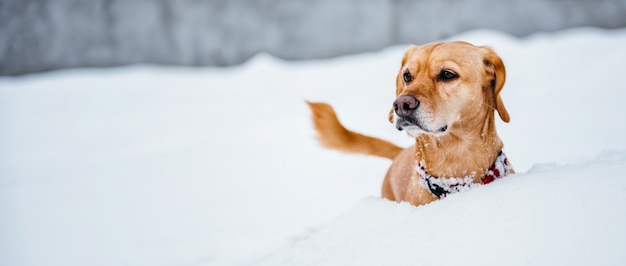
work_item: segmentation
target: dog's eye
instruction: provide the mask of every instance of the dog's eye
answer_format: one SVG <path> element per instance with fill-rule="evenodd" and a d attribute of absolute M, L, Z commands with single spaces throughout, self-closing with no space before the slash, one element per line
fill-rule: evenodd
<path fill-rule="evenodd" d="M 409 72 L 405 72 L 403 75 L 403 78 L 406 83 L 408 83 L 412 81 L 412 77 L 410 73 Z"/>
<path fill-rule="evenodd" d="M 458 77 L 459 76 L 455 73 L 451 71 L 447 70 L 442 70 L 439 74 L 438 78 L 441 80 L 446 81 L 452 80 Z"/>

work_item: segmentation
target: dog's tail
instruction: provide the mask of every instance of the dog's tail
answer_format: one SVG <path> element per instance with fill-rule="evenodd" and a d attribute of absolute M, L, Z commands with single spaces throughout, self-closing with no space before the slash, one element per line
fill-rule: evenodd
<path fill-rule="evenodd" d="M 355 153 L 378 156 L 393 159 L 404 149 L 385 140 L 360 134 L 346 129 L 339 121 L 335 112 L 331 106 L 325 103 L 316 103 L 306 101 L 311 110 L 314 126 L 318 134 L 317 139 L 324 147 L 350 153 Z"/>

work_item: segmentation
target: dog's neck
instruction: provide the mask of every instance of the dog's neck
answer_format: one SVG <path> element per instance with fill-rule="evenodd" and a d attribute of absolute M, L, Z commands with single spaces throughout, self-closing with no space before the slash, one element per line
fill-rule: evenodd
<path fill-rule="evenodd" d="M 422 162 L 425 169 L 428 173 L 434 176 L 445 177 L 458 177 L 473 176 L 477 184 L 486 173 L 502 149 L 503 144 L 496 132 L 494 114 L 490 113 L 486 118 L 463 121 L 458 122 L 449 128 L 450 131 L 446 134 L 441 136 L 426 134 L 419 135 L 416 139 L 415 152 L 415 159 Z"/>

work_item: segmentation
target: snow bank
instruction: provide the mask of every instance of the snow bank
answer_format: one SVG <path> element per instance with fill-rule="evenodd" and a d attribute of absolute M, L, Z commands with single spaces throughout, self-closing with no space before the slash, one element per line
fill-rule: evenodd
<path fill-rule="evenodd" d="M 621 209 L 626 201 L 626 152 L 606 153 L 596 159 L 584 164 L 557 166 L 547 170 L 532 170 L 527 173 L 513 175 L 469 192 L 455 194 L 445 199 L 417 208 L 405 203 L 398 204 L 378 198 L 370 198 L 363 200 L 355 207 L 316 230 L 312 230 L 286 243 L 250 265 L 620 265 L 626 262 L 626 231 L 622 228 L 626 221 L 626 213 Z"/>
<path fill-rule="evenodd" d="M 149 265 L 332 264 L 364 261 L 373 264 L 384 258 L 398 264 L 420 262 L 436 265 L 464 261 L 482 263 L 588 264 L 593 256 L 598 263 L 624 264 L 624 257 L 615 251 L 624 249 L 624 183 L 619 180 L 623 176 L 626 127 L 623 81 L 619 73 L 626 61 L 626 30 L 579 29 L 551 34 L 538 34 L 522 40 L 491 31 L 472 32 L 451 38 L 491 45 L 503 58 L 509 71 L 502 98 L 512 116 L 511 124 L 497 124 L 508 156 L 519 175 L 418 208 L 376 199 L 389 160 L 342 154 L 323 149 L 316 143 L 304 99 L 331 102 L 348 128 L 406 145 L 412 141 L 386 121 L 394 95 L 394 80 L 405 46 L 390 48 L 380 52 L 320 61 L 289 63 L 262 54 L 241 67 L 223 69 L 140 66 L 101 70 L 97 69 L 74 70 L 0 80 L 0 265 Z M 597 160 L 596 155 L 611 150 L 619 151 Z"/>

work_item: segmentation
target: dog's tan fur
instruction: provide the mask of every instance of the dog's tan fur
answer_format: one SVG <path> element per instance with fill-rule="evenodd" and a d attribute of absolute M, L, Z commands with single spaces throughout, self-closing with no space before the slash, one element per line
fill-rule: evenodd
<path fill-rule="evenodd" d="M 318 133 L 318 139 L 325 147 L 351 153 L 360 153 L 384 157 L 394 160 L 383 181 L 382 196 L 390 200 L 405 201 L 417 206 L 436 200 L 429 190 L 420 185 L 415 169 L 417 162 L 422 161 L 429 175 L 440 177 L 458 177 L 474 175 L 474 182 L 480 182 L 504 145 L 496 133 L 494 110 L 498 112 L 501 119 L 507 123 L 511 119 L 503 104 L 500 94 L 505 82 L 506 74 L 504 65 L 499 56 L 488 47 L 479 47 L 463 42 L 437 43 L 411 47 L 405 52 L 396 81 L 396 97 L 402 95 L 411 95 L 419 101 L 419 117 L 424 129 L 406 128 L 407 133 L 416 140 L 415 145 L 404 149 L 389 142 L 350 131 L 341 125 L 332 107 L 324 103 L 307 102 L 312 111 L 315 129 Z M 443 80 L 437 76 L 445 69 L 457 74 L 458 78 L 451 80 Z M 395 122 L 398 117 L 392 108 L 390 115 L 390 122 Z M 405 82 L 402 76 L 407 72 L 414 78 L 409 82 Z M 437 131 L 428 129 L 442 128 Z"/>

